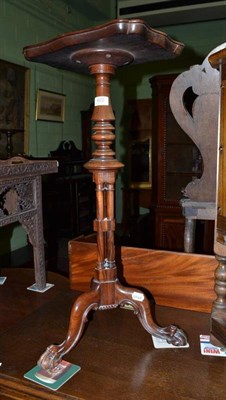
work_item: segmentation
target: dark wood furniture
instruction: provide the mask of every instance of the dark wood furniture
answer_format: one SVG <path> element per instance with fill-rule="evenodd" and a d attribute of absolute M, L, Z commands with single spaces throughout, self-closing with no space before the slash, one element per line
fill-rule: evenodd
<path fill-rule="evenodd" d="M 225 92 L 226 76 L 226 52 L 225 45 L 209 56 L 209 61 L 212 66 L 219 69 L 220 73 L 220 80 L 221 84 L 220 89 L 219 130 L 217 160 L 218 158 L 217 173 L 218 171 L 217 181 L 217 194 L 216 198 L 217 206 L 217 213 L 215 227 L 215 231 L 214 250 L 219 264 L 215 274 L 215 290 L 217 297 L 213 304 L 211 319 L 211 329 L 212 343 L 226 347 L 226 200 L 226 182 L 225 178 L 226 174 L 226 155 L 225 151 L 226 137 L 225 121 L 226 109 L 226 96 Z"/>
<path fill-rule="evenodd" d="M 153 248 L 154 238 L 154 230 L 149 228 L 153 225 L 152 217 L 153 217 L 149 210 L 150 210 L 151 206 L 152 192 L 151 188 L 133 188 L 125 187 L 122 189 L 123 195 L 123 217 L 121 226 L 120 237 L 121 242 L 123 245 L 130 246 L 149 248 Z M 143 213 L 141 213 L 141 207 L 148 209 Z"/>
<path fill-rule="evenodd" d="M 192 141 L 177 123 L 172 113 L 169 102 L 169 96 L 172 84 L 177 76 L 176 74 L 156 76 L 150 79 L 152 91 L 152 110 L 153 114 L 152 127 L 152 182 L 153 204 L 153 211 L 155 219 L 155 248 L 178 251 L 183 251 L 184 247 L 184 218 L 181 207 L 179 202 L 182 197 L 182 190 L 193 178 L 199 176 L 201 172 L 200 165 L 195 171 L 198 154 L 198 150 Z"/>
<path fill-rule="evenodd" d="M 64 178 L 59 177 L 56 182 L 58 190 L 62 193 L 61 200 L 61 212 L 58 216 L 60 235 L 65 236 L 73 237 L 90 233 L 93 231 L 93 222 L 95 206 L 94 199 L 94 190 L 92 182 L 92 175 L 85 173 Z"/>
<path fill-rule="evenodd" d="M 91 139 L 92 127 L 92 121 L 91 119 L 93 111 L 93 106 L 94 108 L 93 102 L 87 110 L 82 110 L 81 113 L 81 119 L 82 139 L 82 144 L 83 154 L 85 159 L 88 160 L 91 158 L 92 154 L 92 143 Z"/>
<path fill-rule="evenodd" d="M 125 144 L 128 148 L 123 180 L 125 183 L 122 189 L 123 193 L 123 214 L 121 239 L 123 244 L 132 246 L 153 248 L 153 238 L 151 234 L 146 235 L 148 230 L 150 233 L 151 219 L 150 211 L 151 205 L 151 197 L 152 193 L 151 184 L 152 180 L 151 157 L 152 125 L 152 104 L 151 99 L 129 99 L 126 104 L 125 110 L 127 125 L 125 128 L 128 132 L 125 138 Z M 141 209 L 146 207 L 146 211 Z"/>
<path fill-rule="evenodd" d="M 115 225 L 114 212 L 114 188 L 116 173 L 122 167 L 121 163 L 114 158 L 114 152 L 110 147 L 115 138 L 113 122 L 115 118 L 111 105 L 110 92 L 110 78 L 115 72 L 116 68 L 131 63 L 136 64 L 164 58 L 173 57 L 181 52 L 183 45 L 170 39 L 166 34 L 153 30 L 143 20 L 115 20 L 95 28 L 69 33 L 49 41 L 24 48 L 24 54 L 27 59 L 36 62 L 41 62 L 55 67 L 59 67 L 74 71 L 87 72 L 95 76 L 96 84 L 96 94 L 92 119 L 94 123 L 94 133 L 92 137 L 97 146 L 92 155 L 93 157 L 85 166 L 93 175 L 93 179 L 96 185 L 96 200 L 97 208 L 94 229 L 97 233 L 97 262 L 91 290 L 81 295 L 76 301 L 72 309 L 67 338 L 59 345 L 49 346 L 41 357 L 39 363 L 46 369 L 53 370 L 59 363 L 64 355 L 72 349 L 81 337 L 90 310 L 103 310 L 116 308 L 120 305 L 128 303 L 132 305 L 143 327 L 151 334 L 164 339 L 176 345 L 185 344 L 187 340 L 183 331 L 173 325 L 162 328 L 155 324 L 153 320 L 149 303 L 143 292 L 132 288 L 126 288 L 119 283 L 117 275 L 117 269 L 115 261 L 114 236 Z"/>
<path fill-rule="evenodd" d="M 5 134 L 6 136 L 6 143 L 7 141 L 6 148 L 6 158 L 8 159 L 12 157 L 13 155 L 13 139 L 12 141 L 13 135 L 14 135 L 18 133 L 24 132 L 24 129 L 6 129 L 0 128 L 0 133 Z"/>
<path fill-rule="evenodd" d="M 35 278 L 35 283 L 32 288 L 33 290 L 44 291 L 49 287 L 46 281 L 45 259 L 44 252 L 43 224 L 42 211 L 42 190 L 41 179 L 42 175 L 50 174 L 57 172 L 57 162 L 52 160 L 45 161 L 37 160 L 30 160 L 20 157 L 15 157 L 0 162 L 0 227 L 2 227 L 17 222 L 21 223 L 28 235 L 29 240 L 33 247 Z"/>
<path fill-rule="evenodd" d="M 208 60 L 209 54 L 200 65 L 196 65 L 191 67 L 177 76 L 172 85 L 170 93 L 170 106 L 175 118 L 180 126 L 196 145 L 200 153 L 196 161 L 202 161 L 202 176 L 198 179 L 194 179 L 185 187 L 184 192 L 185 199 L 183 198 L 181 202 L 185 219 L 184 249 L 188 252 L 194 252 L 196 220 L 202 220 L 206 227 L 211 225 L 216 218 L 216 182 L 217 160 L 218 120 L 219 96 L 220 87 L 219 80 L 219 72 L 210 65 Z M 188 104 L 184 100 L 187 93 L 193 94 L 194 102 L 188 109 Z M 211 251 L 213 254 L 213 228 L 212 235 Z"/>
<path fill-rule="evenodd" d="M 44 224 L 46 221 L 46 228 L 45 232 L 49 237 L 51 234 L 59 237 L 66 237 L 70 238 L 93 232 L 93 221 L 95 209 L 94 194 L 95 194 L 91 175 L 85 172 L 68 176 L 58 175 L 52 179 L 46 180 L 43 185 L 44 206 Z"/>
<path fill-rule="evenodd" d="M 51 158 L 57 159 L 59 164 L 59 173 L 47 180 L 44 184 L 44 196 L 49 199 L 51 203 L 49 208 L 47 201 L 48 214 L 52 214 L 53 230 L 56 230 L 59 237 L 68 237 L 72 238 L 84 234 L 90 234 L 93 230 L 93 221 L 95 214 L 95 195 L 94 186 L 92 180 L 92 176 L 83 166 L 86 160 L 84 152 L 76 147 L 73 141 L 61 141 L 56 150 L 50 152 Z M 51 193 L 54 194 L 54 209 L 52 202 Z"/>
<path fill-rule="evenodd" d="M 127 117 L 129 121 L 128 132 L 129 141 L 128 146 L 128 152 L 129 160 L 128 158 L 129 174 L 129 188 L 145 188 L 150 190 L 152 179 L 151 161 L 152 121 L 152 103 L 151 99 L 131 99 L 127 101 Z"/>
<path fill-rule="evenodd" d="M 116 258 L 120 279 L 128 285 L 141 288 L 151 294 L 158 305 L 180 308 L 210 313 L 213 301 L 215 297 L 213 285 L 214 279 L 214 273 L 217 266 L 217 262 L 214 256 L 181 253 L 121 246 L 116 246 Z M 95 261 L 97 252 L 95 243 L 90 243 L 88 238 L 70 240 L 69 245 L 69 267 L 70 285 L 71 289 L 85 291 L 89 289 L 93 271 L 93 265 Z"/>
<path fill-rule="evenodd" d="M 225 371 L 225 358 L 205 356 L 200 354 L 199 334 L 209 334 L 209 314 L 200 312 L 160 306 L 156 306 L 156 317 L 161 324 L 167 324 L 174 320 L 184 327 L 188 335 L 190 347 L 186 349 L 154 349 L 150 336 L 142 328 L 133 312 L 129 310 L 116 309 L 109 311 L 96 312 L 89 324 L 89 328 L 78 346 L 66 356 L 68 361 L 81 366 L 80 372 L 74 376 L 57 391 L 51 391 L 26 379 L 22 376 L 35 365 L 36 359 L 53 337 L 59 341 L 64 334 L 68 323 L 69 310 L 77 293 L 68 289 L 69 281 L 63 277 L 53 273 L 48 273 L 48 279 L 55 284 L 54 288 L 43 295 L 23 289 L 33 282 L 33 270 L 23 270 L 7 269 L 2 272 L 8 275 L 7 283 L 1 287 L 0 296 L 0 346 L 1 350 L 0 385 L 0 400 L 113 400 L 117 399 L 129 400 L 136 398 L 144 400 L 156 399 L 167 400 L 195 399 L 208 400 L 223 399 L 226 391 L 226 384 L 223 378 Z M 152 280 L 152 270 L 147 269 L 150 273 L 147 279 Z M 190 278 L 188 273 L 185 279 L 189 285 Z M 205 273 L 200 280 L 205 283 Z M 194 290 L 193 295 L 198 295 L 198 291 Z M 191 301 L 187 297 L 188 305 Z M 192 255 L 186 255 L 192 259 Z"/>

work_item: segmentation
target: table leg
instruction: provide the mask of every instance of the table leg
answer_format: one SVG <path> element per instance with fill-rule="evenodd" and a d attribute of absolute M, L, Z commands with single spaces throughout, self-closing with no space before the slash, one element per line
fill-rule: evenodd
<path fill-rule="evenodd" d="M 186 217 L 185 220 L 184 242 L 184 251 L 187 253 L 193 253 L 194 251 L 195 236 L 196 220 L 191 218 Z"/>
<path fill-rule="evenodd" d="M 61 344 L 48 346 L 46 350 L 39 359 L 38 363 L 42 368 L 47 369 L 51 374 L 61 361 L 63 356 L 69 352 L 78 342 L 82 335 L 89 311 L 92 309 L 97 310 L 104 310 L 116 308 L 121 305 L 130 304 L 142 325 L 145 330 L 150 334 L 166 341 L 176 346 L 184 346 L 188 343 L 185 333 L 175 325 L 170 325 L 165 327 L 161 327 L 156 324 L 152 316 L 150 305 L 148 300 L 141 290 L 133 288 L 128 288 L 121 285 L 116 276 L 116 268 L 105 270 L 104 277 L 102 271 L 96 270 L 97 277 L 99 274 L 99 279 L 94 279 L 91 290 L 80 295 L 75 302 L 72 308 L 68 332 L 66 338 Z"/>
<path fill-rule="evenodd" d="M 29 287 L 28 289 L 40 292 L 44 292 L 52 287 L 54 285 L 46 283 L 46 272 L 45 263 L 44 244 L 43 229 L 42 206 L 41 176 L 35 178 L 33 186 L 33 196 L 34 202 L 36 206 L 36 211 L 33 216 L 20 217 L 20 221 L 23 226 L 28 234 L 29 241 L 33 247 L 34 262 L 35 278 L 35 284 Z"/>

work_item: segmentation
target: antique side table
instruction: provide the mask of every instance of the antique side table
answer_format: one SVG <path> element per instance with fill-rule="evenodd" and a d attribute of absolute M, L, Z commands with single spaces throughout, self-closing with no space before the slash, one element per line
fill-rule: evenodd
<path fill-rule="evenodd" d="M 44 253 L 43 222 L 42 215 L 42 198 L 41 175 L 57 172 L 58 168 L 56 160 L 29 160 L 22 157 L 14 157 L 7 160 L 0 161 L 0 227 L 19 221 L 24 228 L 28 235 L 29 240 L 33 247 L 35 278 L 35 283 L 30 289 L 42 292 L 48 289 L 52 285 L 46 284 L 45 258 Z M 1 280 L 0 283 L 4 283 L 4 279 Z"/>
<path fill-rule="evenodd" d="M 114 213 L 114 189 L 116 173 L 123 165 L 114 158 L 115 153 L 110 147 L 115 138 L 113 122 L 115 118 L 111 105 L 110 92 L 110 78 L 115 72 L 116 68 L 131 64 L 137 64 L 161 59 L 165 59 L 179 55 L 183 48 L 182 44 L 171 39 L 164 33 L 152 29 L 143 21 L 138 19 L 134 20 L 120 19 L 89 29 L 69 33 L 45 42 L 29 46 L 24 49 L 24 56 L 30 61 L 43 63 L 55 67 L 77 72 L 89 73 L 95 76 L 96 84 L 96 93 L 92 118 L 95 124 L 92 139 L 98 147 L 93 152 L 92 159 L 84 165 L 93 175 L 93 179 L 96 185 L 96 218 L 94 222 L 94 229 L 97 233 L 97 261 L 91 290 L 79 296 L 72 309 L 68 333 L 65 341 L 59 345 L 49 346 L 39 360 L 39 364 L 50 371 L 57 367 L 62 358 L 80 339 L 90 309 L 99 310 L 113 309 L 128 302 L 133 308 L 144 328 L 150 333 L 175 345 L 184 345 L 187 341 L 184 332 L 175 326 L 159 327 L 153 320 L 149 303 L 142 291 L 133 288 L 123 287 L 118 280 L 115 260 L 114 237 L 115 224 Z"/>

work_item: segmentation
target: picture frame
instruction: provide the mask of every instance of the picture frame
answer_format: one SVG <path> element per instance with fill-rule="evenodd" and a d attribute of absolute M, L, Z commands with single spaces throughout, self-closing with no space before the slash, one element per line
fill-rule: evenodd
<path fill-rule="evenodd" d="M 36 120 L 40 120 L 54 122 L 64 122 L 65 114 L 65 108 L 66 96 L 63 94 L 58 93 L 41 89 L 38 89 L 37 95 L 36 110 Z"/>
<path fill-rule="evenodd" d="M 30 69 L 20 65 L 9 62 L 4 60 L 0 60 L 0 83 L 1 81 L 0 90 L 0 159 L 4 159 L 9 157 L 9 142 L 10 144 L 10 156 L 23 155 L 28 153 L 29 145 L 29 119 L 30 111 L 29 113 L 30 95 Z"/>

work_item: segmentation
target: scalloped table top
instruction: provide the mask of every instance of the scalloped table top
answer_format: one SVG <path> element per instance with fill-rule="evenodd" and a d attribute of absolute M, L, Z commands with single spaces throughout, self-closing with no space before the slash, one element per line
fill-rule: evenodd
<path fill-rule="evenodd" d="M 30 61 L 46 64 L 55 67 L 77 72 L 89 72 L 89 66 L 96 64 L 110 64 L 116 67 L 131 64 L 138 64 L 152 61 L 172 58 L 180 54 L 183 49 L 184 45 L 170 38 L 166 33 L 153 29 L 141 19 L 117 19 L 110 22 L 88 29 L 71 32 L 47 41 L 25 47 L 23 51 L 25 58 Z"/>

